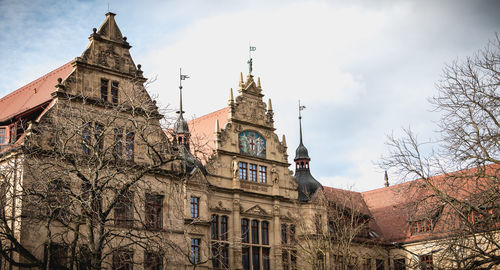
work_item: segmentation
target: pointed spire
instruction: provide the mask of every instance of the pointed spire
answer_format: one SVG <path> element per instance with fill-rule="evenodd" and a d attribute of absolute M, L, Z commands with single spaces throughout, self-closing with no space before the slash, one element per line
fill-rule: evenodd
<path fill-rule="evenodd" d="M 189 134 L 189 128 L 187 123 L 184 119 L 183 116 L 184 110 L 183 112 L 182 92 L 183 87 L 182 85 L 182 81 L 190 77 L 182 74 L 182 70 L 180 68 L 179 92 L 179 111 L 176 112 L 180 115 L 179 116 L 174 126 L 174 132 L 177 134 Z"/>
<path fill-rule="evenodd" d="M 301 115 L 301 111 L 307 107 L 301 105 L 299 99 L 299 127 L 300 137 L 300 141 L 299 145 L 296 150 L 296 155 L 294 159 L 294 161 L 299 162 L 297 161 L 302 161 L 301 163 L 305 163 L 303 161 L 306 160 L 305 164 L 308 170 L 308 163 L 310 159 L 307 148 L 303 145 L 303 141 L 302 128 L 301 121 L 302 117 Z"/>
<path fill-rule="evenodd" d="M 257 82 L 257 87 L 260 88 L 261 88 L 261 81 L 259 76 Z"/>
<path fill-rule="evenodd" d="M 384 183 L 385 187 L 389 187 L 389 180 L 387 170 L 385 170 L 384 181 Z"/>
<path fill-rule="evenodd" d="M 300 138 L 300 145 L 304 144 L 303 143 L 302 128 L 301 121 L 302 117 L 301 116 L 301 112 L 305 107 L 306 106 L 301 106 L 300 103 L 300 99 L 299 101 L 299 122 Z"/>
<path fill-rule="evenodd" d="M 269 98 L 268 103 L 268 111 L 273 111 L 272 102 L 271 103 L 271 98 Z"/>
<path fill-rule="evenodd" d="M 220 120 L 216 119 L 215 126 L 215 132 L 218 133 L 220 129 L 219 126 L 219 121 Z"/>
<path fill-rule="evenodd" d="M 282 145 L 285 147 L 287 147 L 286 139 L 285 134 L 283 134 L 282 139 Z"/>
<path fill-rule="evenodd" d="M 243 74 L 244 73 L 240 72 L 240 85 L 243 85 L 244 83 L 243 78 Z"/>

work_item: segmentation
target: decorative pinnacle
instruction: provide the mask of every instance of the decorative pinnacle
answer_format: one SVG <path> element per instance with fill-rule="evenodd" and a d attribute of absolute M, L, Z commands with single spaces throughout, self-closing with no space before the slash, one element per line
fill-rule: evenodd
<path fill-rule="evenodd" d="M 218 133 L 219 131 L 219 121 L 220 120 L 216 119 L 215 126 L 215 133 Z"/>
<path fill-rule="evenodd" d="M 230 95 L 228 103 L 229 106 L 230 104 L 230 106 L 234 104 L 233 90 L 234 89 L 230 88 Z"/>
<path fill-rule="evenodd" d="M 387 170 L 385 170 L 384 178 L 385 184 L 384 182 L 385 187 L 389 187 L 389 181 L 388 177 Z"/>
<path fill-rule="evenodd" d="M 260 77 L 258 77 L 257 83 L 257 87 L 260 88 L 261 88 L 261 84 Z"/>
<path fill-rule="evenodd" d="M 269 98 L 268 103 L 268 111 L 273 111 L 272 105 L 271 98 Z"/>
<path fill-rule="evenodd" d="M 244 81 L 243 80 L 243 75 L 241 71 L 240 74 L 240 85 L 243 85 Z"/>
<path fill-rule="evenodd" d="M 180 108 L 178 112 L 176 112 L 180 114 L 180 116 L 181 118 L 184 112 L 183 110 L 182 99 L 182 90 L 183 86 L 182 85 L 182 81 L 190 77 L 187 75 L 183 75 L 182 73 L 182 69 L 180 68 L 179 86 L 180 100 Z M 140 67 L 139 68 L 140 70 Z"/>
<path fill-rule="evenodd" d="M 285 139 L 285 134 L 283 134 L 282 139 L 282 143 L 284 147 L 287 147 L 286 138 Z"/>

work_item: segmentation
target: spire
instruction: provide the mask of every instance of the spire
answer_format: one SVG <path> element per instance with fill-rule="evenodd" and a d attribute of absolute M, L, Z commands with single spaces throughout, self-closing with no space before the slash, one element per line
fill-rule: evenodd
<path fill-rule="evenodd" d="M 99 28 L 96 33 L 102 38 L 113 41 L 122 43 L 127 41 L 123 39 L 123 38 L 122 34 L 115 21 L 115 18 L 116 14 L 111 12 L 107 12 L 106 15 L 105 21 L 103 23 Z"/>
<path fill-rule="evenodd" d="M 180 68 L 179 87 L 179 111 L 176 112 L 180 115 L 179 116 L 174 125 L 174 131 L 176 138 L 177 143 L 181 144 L 186 146 L 187 149 L 189 149 L 189 134 L 190 136 L 189 128 L 187 122 L 183 117 L 183 113 L 182 92 L 183 87 L 182 85 L 182 81 L 190 77 L 188 75 L 184 75 L 182 74 L 182 70 Z"/>
<path fill-rule="evenodd" d="M 309 201 L 319 188 L 323 188 L 321 184 L 311 175 L 309 163 L 310 159 L 307 148 L 303 144 L 302 128 L 301 121 L 302 120 L 301 111 L 306 107 L 301 105 L 299 100 L 299 119 L 300 139 L 300 143 L 296 150 L 296 155 L 294 159 L 296 164 L 295 177 L 298 183 L 298 199 L 301 201 Z"/>
<path fill-rule="evenodd" d="M 244 85 L 243 77 L 243 73 L 241 71 L 240 73 L 240 85 Z"/>
<path fill-rule="evenodd" d="M 298 147 L 296 150 L 296 156 L 294 160 L 295 161 L 296 161 L 297 168 L 305 168 L 309 168 L 309 164 L 310 158 L 308 155 L 308 151 L 306 147 L 303 144 L 303 139 L 302 130 L 301 119 L 302 121 L 301 111 L 305 109 L 306 107 L 301 105 L 299 99 L 299 122 L 300 142 Z M 300 166 L 299 164 L 300 161 Z"/>
<path fill-rule="evenodd" d="M 260 88 L 261 88 L 261 81 L 259 76 L 257 82 L 257 87 Z"/>
<path fill-rule="evenodd" d="M 389 180 L 387 172 L 387 170 L 385 170 L 384 179 L 384 183 L 385 187 L 389 187 Z"/>
<path fill-rule="evenodd" d="M 286 138 L 285 139 L 285 134 L 283 134 L 282 139 L 282 145 L 285 147 L 287 147 Z"/>
<path fill-rule="evenodd" d="M 269 98 L 268 103 L 268 111 L 273 111 L 272 102 L 271 103 L 271 98 Z"/>

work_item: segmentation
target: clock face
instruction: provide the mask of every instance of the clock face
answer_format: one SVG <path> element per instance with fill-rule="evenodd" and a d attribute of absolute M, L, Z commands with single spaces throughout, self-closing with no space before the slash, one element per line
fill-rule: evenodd
<path fill-rule="evenodd" d="M 240 154 L 241 153 L 261 158 L 266 158 L 266 141 L 259 133 L 252 131 L 244 131 L 239 133 L 238 137 Z"/>

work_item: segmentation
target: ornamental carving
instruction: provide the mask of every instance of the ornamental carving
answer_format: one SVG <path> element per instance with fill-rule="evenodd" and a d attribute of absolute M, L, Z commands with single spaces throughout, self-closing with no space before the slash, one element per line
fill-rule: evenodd
<path fill-rule="evenodd" d="M 255 216 L 270 216 L 270 214 L 266 212 L 263 208 L 258 205 L 256 205 L 252 207 L 241 213 L 243 214 Z"/>
<path fill-rule="evenodd" d="M 247 130 L 239 133 L 238 138 L 238 144 L 240 153 L 249 155 L 261 158 L 266 158 L 266 141 L 261 135 L 256 132 Z"/>

